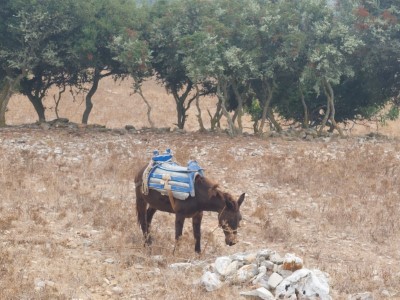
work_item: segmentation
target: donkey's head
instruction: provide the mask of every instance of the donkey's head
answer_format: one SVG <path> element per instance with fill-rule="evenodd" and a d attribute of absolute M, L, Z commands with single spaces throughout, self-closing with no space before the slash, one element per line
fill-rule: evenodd
<path fill-rule="evenodd" d="M 222 210 L 218 215 L 219 225 L 222 228 L 225 235 L 225 241 L 227 245 L 231 246 L 237 243 L 237 229 L 242 218 L 240 211 L 240 207 L 243 202 L 245 198 L 245 193 L 242 194 L 236 202 L 231 195 L 227 193 L 222 193 L 222 196 L 225 202 L 225 206 Z"/>

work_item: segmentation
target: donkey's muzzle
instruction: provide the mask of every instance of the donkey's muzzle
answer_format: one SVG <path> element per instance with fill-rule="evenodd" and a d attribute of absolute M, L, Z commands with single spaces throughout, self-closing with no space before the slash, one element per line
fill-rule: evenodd
<path fill-rule="evenodd" d="M 225 238 L 225 241 L 226 245 L 231 246 L 235 245 L 237 243 L 237 239 L 235 235 L 234 237 L 229 237 Z"/>

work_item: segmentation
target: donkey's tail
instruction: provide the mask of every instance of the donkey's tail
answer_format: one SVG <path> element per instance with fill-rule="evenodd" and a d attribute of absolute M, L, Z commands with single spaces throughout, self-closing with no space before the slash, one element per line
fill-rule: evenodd
<path fill-rule="evenodd" d="M 136 175 L 134 181 L 135 185 L 136 203 L 136 209 L 137 221 L 139 224 L 142 230 L 146 230 L 146 219 L 147 207 L 147 203 L 144 199 L 143 190 L 143 173 L 146 167 L 143 167 Z"/>

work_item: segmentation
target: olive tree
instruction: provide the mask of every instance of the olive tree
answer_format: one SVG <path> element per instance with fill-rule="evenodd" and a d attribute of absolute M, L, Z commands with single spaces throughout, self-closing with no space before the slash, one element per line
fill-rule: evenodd
<path fill-rule="evenodd" d="M 142 84 L 145 80 L 153 75 L 153 71 L 151 67 L 151 53 L 146 42 L 140 39 L 135 31 L 128 31 L 125 35 L 116 36 L 110 46 L 110 50 L 118 56 L 115 57 L 124 67 L 128 73 L 133 79 L 133 88 L 134 92 L 139 94 L 147 106 L 147 116 L 149 124 L 153 128 L 155 125 L 151 118 L 151 110 L 152 108 L 145 96 L 142 89 Z"/>
<path fill-rule="evenodd" d="M 88 86 L 85 98 L 85 109 L 82 118 L 82 123 L 87 125 L 93 106 L 92 99 L 98 88 L 100 80 L 103 78 L 112 76 L 115 80 L 126 77 L 129 73 L 122 62 L 117 59 L 118 53 L 113 52 L 113 44 L 116 37 L 125 34 L 134 34 L 136 24 L 139 19 L 138 11 L 134 0 L 88 0 L 90 1 L 79 2 L 79 9 L 76 13 L 79 20 L 79 30 L 75 32 L 72 36 L 75 41 L 71 49 L 76 57 L 75 68 L 77 79 L 76 85 L 80 87 L 84 86 Z"/>
<path fill-rule="evenodd" d="M 341 22 L 331 7 L 327 6 L 322 3 L 318 3 L 318 10 L 321 17 L 310 25 L 307 37 L 307 46 L 308 48 L 307 63 L 302 75 L 302 80 L 311 80 L 315 82 L 314 88 L 318 94 L 323 94 L 326 98 L 326 106 L 323 119 L 319 131 L 323 130 L 329 120 L 333 128 L 343 135 L 341 128 L 337 124 L 335 118 L 335 96 L 333 87 L 340 84 L 342 79 L 354 76 L 354 70 L 351 63 L 351 57 L 353 53 L 363 45 L 363 42 L 350 26 Z M 309 1 L 308 6 L 314 5 L 315 1 Z"/>
<path fill-rule="evenodd" d="M 383 1 L 365 1 L 362 6 L 361 4 L 352 7 L 351 12 L 352 19 L 350 20 L 355 28 L 359 37 L 363 40 L 364 44 L 353 57 L 353 64 L 355 71 L 355 76 L 343 82 L 340 88 L 336 90 L 336 97 L 341 105 L 342 109 L 338 112 L 340 117 L 345 120 L 369 119 L 368 120 L 376 119 L 383 120 L 397 118 L 399 114 L 398 104 L 400 83 L 399 79 L 400 69 L 400 6 L 393 1 L 381 0 Z M 346 13 L 341 11 L 341 16 Z M 385 109 L 389 106 L 389 110 Z"/>
<path fill-rule="evenodd" d="M 188 57 L 192 45 L 190 44 L 191 36 L 202 31 L 205 26 L 204 17 L 210 12 L 208 4 L 212 4 L 212 1 L 177 0 L 175 1 L 159 1 L 154 4 L 150 16 L 150 21 L 152 25 L 148 28 L 147 38 L 152 55 L 152 66 L 155 72 L 156 77 L 165 87 L 167 92 L 174 97 L 177 114 L 177 127 L 183 129 L 185 125 L 187 117 L 187 112 L 193 103 L 199 96 L 203 96 L 210 93 L 205 84 L 200 88 L 191 76 L 189 76 L 185 63 Z"/>
<path fill-rule="evenodd" d="M 39 121 L 45 121 L 45 110 L 42 101 L 48 90 L 53 85 L 59 83 L 63 76 L 63 68 L 71 57 L 68 53 L 68 48 L 65 44 L 66 34 L 75 27 L 72 15 L 74 8 L 72 3 L 66 1 L 61 4 L 51 0 L 46 0 L 38 2 L 27 3 L 23 1 L 7 1 L 1 9 L 1 17 L 4 21 L 1 27 L 1 41 L 2 47 L 0 53 L 1 68 L 6 75 L 2 82 L 2 116 L 4 120 L 4 111 L 11 91 L 16 89 L 28 97 L 37 112 Z"/>

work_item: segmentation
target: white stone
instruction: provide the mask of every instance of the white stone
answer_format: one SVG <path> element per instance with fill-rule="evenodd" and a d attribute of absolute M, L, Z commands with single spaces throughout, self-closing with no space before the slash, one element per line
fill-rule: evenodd
<path fill-rule="evenodd" d="M 115 262 L 113 258 L 108 258 L 103 261 L 109 264 L 113 264 Z"/>
<path fill-rule="evenodd" d="M 61 148 L 57 147 L 54 149 L 54 153 L 57 154 L 61 155 L 63 152 Z"/>
<path fill-rule="evenodd" d="M 257 275 L 258 270 L 257 265 L 253 264 L 249 264 L 244 266 L 239 269 L 236 275 L 236 281 L 239 282 L 245 282 L 249 280 L 255 276 L 256 275 Z"/>
<path fill-rule="evenodd" d="M 176 270 L 185 270 L 189 269 L 192 265 L 191 263 L 174 263 L 169 265 L 169 268 Z"/>
<path fill-rule="evenodd" d="M 245 257 L 250 254 L 248 253 L 237 253 L 232 255 L 229 257 L 233 260 L 242 261 L 244 261 Z"/>
<path fill-rule="evenodd" d="M 44 289 L 46 285 L 45 281 L 41 280 L 35 280 L 35 286 L 39 289 Z"/>
<path fill-rule="evenodd" d="M 219 279 L 217 274 L 208 271 L 204 273 L 201 279 L 201 283 L 205 288 L 208 291 L 214 291 L 222 287 L 222 283 Z"/>
<path fill-rule="evenodd" d="M 265 266 L 262 266 L 258 268 L 258 273 L 256 277 L 252 282 L 255 285 L 263 287 L 268 289 L 269 288 L 268 281 L 268 275 L 266 275 L 266 272 L 267 270 Z"/>
<path fill-rule="evenodd" d="M 272 271 L 274 270 L 274 266 L 276 266 L 270 261 L 263 261 L 262 263 L 261 261 L 261 266 L 265 266 L 268 271 Z"/>
<path fill-rule="evenodd" d="M 52 281 L 48 280 L 46 280 L 45 283 L 47 286 L 54 287 L 55 285 L 56 284 Z"/>
<path fill-rule="evenodd" d="M 275 253 L 274 253 L 270 256 L 269 260 L 273 262 L 274 264 L 278 264 L 279 265 L 283 263 L 283 259 L 279 254 Z"/>
<path fill-rule="evenodd" d="M 155 268 L 153 271 L 149 271 L 149 274 L 157 276 L 161 275 L 161 269 L 159 268 Z"/>
<path fill-rule="evenodd" d="M 159 263 L 164 261 L 165 260 L 163 256 L 161 255 L 155 255 L 151 257 L 153 261 Z"/>
<path fill-rule="evenodd" d="M 241 292 L 240 295 L 258 297 L 265 300 L 273 300 L 275 299 L 272 293 L 265 288 L 263 287 L 262 287 L 255 290 L 247 292 Z"/>
<path fill-rule="evenodd" d="M 296 254 L 288 253 L 284 256 L 283 263 L 290 264 L 303 265 L 303 260 L 295 255 Z"/>
<path fill-rule="evenodd" d="M 232 263 L 232 259 L 226 256 L 221 256 L 223 257 L 219 257 L 215 260 L 214 267 L 215 271 L 219 273 L 221 275 L 226 276 L 227 269 L 230 264 Z"/>
<path fill-rule="evenodd" d="M 275 291 L 276 297 L 283 296 L 287 296 L 294 295 L 296 290 L 300 292 L 303 295 L 310 298 L 318 295 L 320 300 L 329 300 L 333 299 L 329 295 L 329 289 L 328 280 L 324 273 L 318 270 L 301 269 L 294 272 L 293 274 L 286 278 L 277 286 Z"/>
<path fill-rule="evenodd" d="M 386 297 L 391 297 L 392 296 L 390 292 L 387 290 L 383 290 L 381 291 L 381 295 L 382 295 Z"/>
<path fill-rule="evenodd" d="M 112 288 L 112 291 L 113 293 L 118 295 L 123 293 L 123 291 L 122 287 L 118 286 L 116 286 Z"/>
<path fill-rule="evenodd" d="M 144 269 L 144 266 L 140 264 L 134 264 L 133 266 L 134 268 L 139 270 Z"/>
<path fill-rule="evenodd" d="M 293 272 L 288 270 L 285 270 L 281 268 L 278 268 L 278 269 L 277 273 L 281 275 L 284 278 L 286 278 L 293 274 Z"/>
<path fill-rule="evenodd" d="M 263 257 L 267 260 L 269 260 L 270 256 L 276 253 L 272 250 L 268 249 L 263 249 L 259 251 L 258 250 L 258 254 L 257 252 L 258 257 Z"/>
<path fill-rule="evenodd" d="M 237 270 L 239 269 L 240 263 L 239 261 L 233 261 L 228 265 L 224 271 L 224 272 L 225 273 L 220 275 L 227 276 L 231 276 L 236 273 Z"/>
<path fill-rule="evenodd" d="M 348 298 L 348 300 L 372 300 L 374 299 L 373 295 L 369 292 L 365 292 L 363 293 L 359 293 L 351 295 Z"/>
<path fill-rule="evenodd" d="M 258 269 L 258 273 L 259 275 L 262 274 L 266 274 L 267 270 L 268 269 L 264 266 L 260 266 Z"/>
<path fill-rule="evenodd" d="M 248 255 L 244 257 L 244 260 L 245 264 L 251 264 L 255 263 L 257 258 L 257 254 L 255 253 L 252 253 L 248 254 Z"/>
<path fill-rule="evenodd" d="M 273 289 L 274 289 L 283 281 L 283 277 L 277 273 L 272 273 L 268 280 L 268 285 Z"/>

